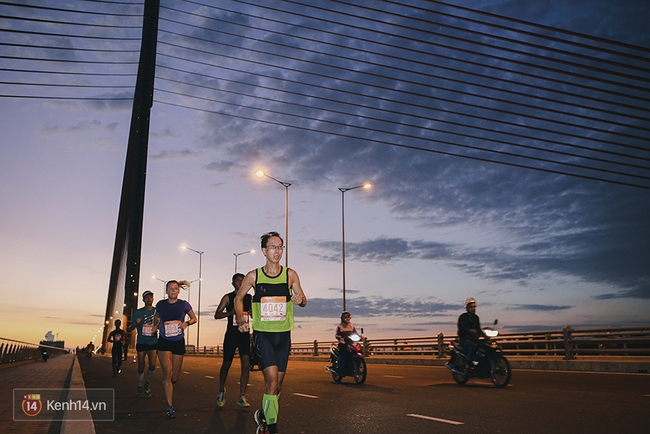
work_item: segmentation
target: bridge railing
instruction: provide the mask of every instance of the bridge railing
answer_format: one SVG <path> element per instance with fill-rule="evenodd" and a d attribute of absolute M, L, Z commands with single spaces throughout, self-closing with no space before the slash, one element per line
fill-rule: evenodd
<path fill-rule="evenodd" d="M 36 360 L 42 358 L 41 352 L 39 348 L 46 348 L 50 356 L 65 354 L 67 351 L 59 347 L 43 345 L 9 339 L 0 337 L 0 364 L 2 365 L 27 360 Z"/>
<path fill-rule="evenodd" d="M 576 329 L 566 326 L 562 329 L 530 332 L 500 333 L 496 339 L 506 355 L 515 356 L 562 356 L 569 361 L 579 355 L 650 356 L 650 327 L 592 328 Z M 436 336 L 366 339 L 366 355 L 409 356 L 425 355 L 446 358 L 448 346 L 457 336 L 440 334 Z M 292 342 L 291 354 L 323 355 L 328 353 L 330 346 L 335 341 Z"/>

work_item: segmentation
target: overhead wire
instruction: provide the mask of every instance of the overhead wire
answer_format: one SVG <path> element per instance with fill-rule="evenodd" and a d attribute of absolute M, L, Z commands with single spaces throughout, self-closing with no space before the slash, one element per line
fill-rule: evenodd
<path fill-rule="evenodd" d="M 628 182 L 581 174 L 540 167 L 521 164 L 512 162 L 496 160 L 474 155 L 463 155 L 441 150 L 402 144 L 383 140 L 375 137 L 371 139 L 364 138 L 339 132 L 328 132 L 325 134 L 367 142 L 389 145 L 388 146 L 437 154 L 502 165 L 547 173 L 555 174 L 584 179 L 609 183 L 623 186 L 632 187 L 650 190 L 650 186 Z M 307 127 L 296 125 L 288 125 L 285 123 L 256 118 L 234 113 L 225 113 L 178 104 L 166 101 L 157 100 L 155 97 L 154 101 L 162 104 L 185 109 L 190 109 L 223 116 L 273 125 L 283 127 L 289 127 L 305 131 L 313 131 L 312 127 Z"/>
<path fill-rule="evenodd" d="M 265 30 L 292 39 L 295 45 L 275 42 L 242 33 L 229 32 L 221 28 L 218 33 L 241 39 L 241 45 L 229 44 L 222 40 L 217 42 L 166 28 L 163 24 L 158 33 L 190 41 L 189 46 L 179 44 L 160 38 L 159 45 L 162 48 L 157 68 L 185 74 L 184 80 L 165 75 L 157 77 L 162 81 L 156 86 L 154 91 L 179 97 L 197 99 L 210 103 L 229 104 L 254 111 L 298 119 L 300 121 L 280 122 L 241 113 L 226 113 L 222 111 L 207 110 L 199 107 L 171 102 L 154 95 L 154 101 L 162 104 L 275 125 L 279 125 L 419 151 L 439 153 L 442 154 L 649 189 L 650 187 L 617 179 L 572 173 L 568 170 L 551 169 L 546 164 L 647 181 L 650 177 L 640 174 L 650 168 L 633 162 L 621 161 L 619 159 L 633 159 L 636 162 L 649 161 L 650 159 L 641 154 L 650 150 L 646 145 L 648 136 L 633 134 L 632 131 L 650 131 L 648 119 L 641 114 L 645 107 L 645 102 L 650 102 L 650 98 L 643 96 L 643 92 L 648 90 L 637 85 L 627 82 L 633 78 L 634 80 L 647 81 L 647 78 L 631 73 L 633 71 L 644 73 L 649 69 L 637 65 L 628 65 L 623 61 L 615 60 L 601 62 L 614 68 L 627 68 L 627 72 L 598 67 L 598 73 L 620 78 L 619 82 L 610 78 L 602 82 L 602 77 L 587 76 L 583 74 L 573 76 L 585 81 L 599 81 L 607 86 L 628 90 L 629 93 L 608 88 L 596 88 L 590 85 L 532 74 L 529 77 L 540 81 L 533 83 L 530 81 L 524 83 L 508 78 L 511 83 L 522 88 L 522 90 L 504 89 L 495 84 L 482 83 L 436 73 L 417 71 L 405 67 L 389 65 L 389 59 L 408 63 L 408 65 L 434 66 L 451 72 L 461 72 L 462 74 L 475 77 L 495 78 L 479 73 L 468 67 L 466 70 L 423 60 L 422 56 L 443 58 L 444 55 L 410 47 L 404 47 L 392 42 L 386 44 L 381 42 L 387 49 L 400 50 L 398 54 L 389 53 L 386 49 L 376 51 L 358 47 L 361 42 L 366 44 L 377 43 L 366 36 L 345 34 L 356 44 L 357 55 L 362 54 L 372 57 L 372 60 L 362 60 L 349 55 L 339 54 L 342 49 L 349 50 L 349 47 L 342 44 L 317 40 L 306 35 L 294 34 L 274 28 Z M 200 53 L 201 49 L 192 47 L 192 41 L 200 41 L 203 44 L 241 49 L 245 40 L 252 43 L 271 43 L 281 48 L 283 53 L 262 52 L 248 47 L 246 54 L 261 54 L 303 62 L 307 65 L 329 68 L 340 73 L 365 74 L 371 77 L 394 79 L 400 77 L 400 82 L 415 86 L 423 86 L 423 83 L 417 80 L 404 80 L 404 75 L 419 74 L 427 79 L 444 80 L 449 83 L 455 83 L 486 89 L 489 92 L 509 94 L 521 99 L 530 98 L 523 90 L 525 87 L 549 93 L 547 96 L 536 95 L 536 99 L 543 101 L 545 105 L 536 105 L 527 102 L 524 106 L 540 113 L 553 113 L 564 118 L 543 118 L 542 116 L 489 106 L 489 111 L 509 116 L 532 119 L 526 125 L 498 116 L 490 117 L 445 107 L 444 115 L 452 114 L 482 122 L 482 125 L 420 115 L 420 112 L 431 113 L 432 107 L 413 101 L 408 95 L 424 96 L 420 94 L 378 85 L 373 87 L 379 91 L 388 91 L 391 96 L 402 93 L 409 101 L 374 94 L 371 98 L 359 91 L 357 94 L 364 97 L 363 102 L 358 100 L 355 103 L 337 99 L 324 93 L 304 93 L 291 89 L 257 84 L 258 89 L 268 89 L 284 97 L 288 95 L 307 96 L 309 99 L 349 106 L 351 109 L 366 110 L 363 114 L 354 113 L 358 120 L 368 120 L 382 123 L 382 125 L 394 125 L 395 127 L 426 130 L 432 133 L 455 135 L 464 140 L 479 140 L 489 142 L 514 149 L 518 147 L 531 152 L 539 152 L 559 156 L 556 159 L 546 158 L 538 155 L 513 152 L 507 148 L 479 147 L 465 143 L 440 140 L 437 137 L 424 137 L 395 130 L 372 128 L 358 123 L 343 123 L 335 118 L 342 115 L 350 116 L 347 110 L 299 104 L 279 98 L 259 97 L 252 93 L 238 92 L 230 89 L 222 89 L 186 80 L 191 76 L 242 84 L 251 85 L 245 82 L 232 79 L 225 79 L 211 74 L 201 74 L 190 70 L 190 65 L 221 69 L 271 80 L 278 80 L 269 74 L 250 71 L 246 68 L 239 69 L 213 63 L 211 64 L 169 53 L 164 50 L 164 46 L 178 51 L 180 49 Z M 269 16 L 257 16 L 248 10 L 269 10 L 269 4 L 254 4 L 243 0 L 234 0 L 234 2 L 252 6 L 242 12 L 195 1 L 185 0 L 182 3 L 200 6 L 209 10 L 241 14 L 261 22 L 256 25 L 245 25 L 249 29 L 258 31 L 265 29 L 261 26 L 262 19 L 268 23 L 290 26 L 293 28 L 317 29 L 324 34 L 338 35 L 324 28 L 311 27 L 303 22 L 288 21 L 285 23 Z M 469 103 L 462 98 L 446 98 L 438 93 L 432 101 L 447 102 L 459 106 L 471 107 L 476 110 L 488 110 L 487 100 L 515 106 L 525 103 L 519 101 L 497 97 L 493 93 L 486 96 L 482 105 L 475 100 L 476 96 L 469 91 L 458 91 L 450 86 L 431 86 L 429 82 L 424 85 L 442 92 L 456 92 L 458 95 L 464 95 L 464 99 L 471 98 L 475 102 Z M 229 56 L 219 52 L 210 52 L 211 56 L 221 56 L 224 59 L 232 59 L 242 63 L 242 65 L 263 65 L 268 68 L 284 68 L 295 73 L 297 80 L 284 78 L 285 83 L 294 83 L 297 86 L 306 87 L 307 85 L 315 89 L 321 88 L 331 94 L 348 91 L 327 88 L 305 80 L 305 74 L 312 74 L 313 68 L 289 68 L 280 64 L 271 66 L 249 57 Z M 473 133 L 466 134 L 406 122 L 395 123 L 377 116 L 381 113 L 395 115 L 495 134 L 500 138 L 485 137 Z M 359 65 L 362 63 L 369 66 L 367 68 L 385 68 L 393 71 L 394 76 L 386 75 L 388 72 L 376 73 L 375 75 L 361 68 L 357 70 L 284 54 L 292 50 L 303 50 L 303 53 L 320 56 L 332 61 L 334 59 L 353 61 Z M 113 35 L 95 37 L 94 35 L 76 34 L 74 35 L 23 29 L 16 34 L 46 36 L 46 37 L 92 38 L 106 41 L 139 41 L 140 37 L 121 39 Z M 550 41 L 555 37 L 554 29 L 547 26 L 535 27 L 534 24 L 517 21 L 517 25 L 524 26 L 530 24 L 528 29 L 510 28 L 509 31 L 525 34 L 533 38 Z M 573 40 L 566 40 L 564 46 L 582 47 L 584 45 L 597 54 L 619 55 L 636 61 L 647 61 L 643 56 L 628 53 L 613 53 L 610 48 L 599 48 L 597 45 Z M 186 91 L 191 88 L 208 90 L 212 92 L 222 92 L 234 96 L 255 99 L 256 103 L 235 103 L 211 95 L 198 97 Z M 382 23 L 381 19 L 374 18 L 370 12 L 363 16 L 358 13 L 359 10 L 369 12 L 368 5 L 351 4 L 343 1 L 336 2 L 351 9 L 344 13 L 357 20 L 369 20 L 375 23 Z M 477 68 L 488 68 L 518 76 L 516 79 L 522 80 L 527 77 L 526 72 L 507 68 L 494 68 L 492 64 L 474 62 L 467 58 L 453 58 L 454 62 L 465 63 Z M 161 14 L 160 23 L 170 23 L 175 26 L 187 26 L 204 33 L 206 30 L 217 31 L 192 24 L 189 19 L 180 20 Z M 443 149 L 433 149 L 398 143 L 402 139 L 425 141 L 430 143 L 437 143 L 457 150 L 457 152 L 449 152 Z M 204 13 L 187 12 L 177 7 L 161 5 L 161 10 L 205 20 L 218 20 Z M 548 58 L 521 50 L 518 53 L 549 62 L 558 62 L 575 68 L 591 69 L 575 60 L 566 61 Z M 32 85 L 37 87 L 65 88 L 63 83 L 12 82 L 8 80 L 0 84 L 25 87 Z M 553 136 L 578 139 L 583 142 L 621 147 L 634 153 L 626 153 L 609 149 L 607 146 L 583 146 L 576 143 L 570 143 L 568 140 L 562 141 L 553 138 Z M 276 9 L 291 17 L 328 22 L 324 17 L 309 16 L 307 13 L 297 11 Z M 374 86 L 367 81 L 364 82 L 341 77 L 339 74 L 323 75 L 332 80 L 338 80 L 352 85 Z M 353 128 L 359 132 L 354 135 L 323 129 L 324 124 Z M 286 112 L 278 108 L 270 109 L 259 106 L 261 103 L 284 105 L 303 112 L 301 115 Z M 497 158 L 484 158 L 480 154 L 485 152 L 512 159 L 521 158 L 532 161 L 530 164 L 522 164 Z M 550 83 L 593 91 L 594 95 L 579 94 L 554 87 Z M 389 11 L 377 10 L 372 13 L 384 14 L 395 19 L 415 20 L 416 18 Z M 29 44 L 7 43 L 0 46 L 44 49 L 51 50 L 58 48 L 50 45 L 30 47 Z M 282 3 L 314 11 L 321 9 L 317 4 L 306 5 L 300 2 L 286 1 Z M 409 40 L 407 36 L 398 33 L 390 33 L 387 28 L 386 31 L 373 29 L 375 33 L 398 39 Z M 589 38 L 588 36 L 576 33 L 570 36 L 579 39 L 582 36 L 600 45 L 611 42 L 612 45 L 622 46 L 614 41 Z M 558 131 L 557 129 L 542 126 L 540 122 L 557 126 L 577 128 L 585 133 Z M 111 100 L 104 96 L 81 98 L 44 96 L 44 99 Z M 333 118 L 311 117 L 304 114 L 306 108 L 327 113 Z M 553 144 L 547 148 L 518 143 L 516 138 L 543 143 Z M 67 86 L 71 88 L 112 88 L 119 89 L 127 86 L 79 85 Z M 504 130 L 503 126 L 540 132 L 539 136 Z M 372 133 L 390 134 L 396 140 L 382 140 L 376 136 L 364 137 L 361 133 Z M 169 58 L 183 63 L 187 68 L 167 66 L 161 59 Z M 184 91 L 174 91 L 164 87 L 165 82 L 188 86 Z M 37 73 L 38 69 L 0 68 L 0 71 Z M 615 101 L 595 95 L 609 95 L 636 101 L 638 105 L 623 101 Z M 467 17 L 453 16 L 453 19 L 466 20 L 466 22 L 477 22 L 474 17 L 482 11 L 474 11 L 476 13 Z M 386 103 L 398 105 L 401 108 L 410 106 L 410 111 L 398 113 L 398 110 L 385 107 Z M 309 50 L 299 44 L 319 42 L 321 50 Z M 502 60 L 522 67 L 539 66 L 537 63 L 518 63 L 508 58 Z M 453 35 L 442 35 L 447 38 L 470 43 L 477 43 L 465 37 L 459 38 Z M 522 45 L 534 50 L 544 48 L 535 43 L 524 41 Z M 26 60 L 41 62 L 64 61 L 60 59 L 49 59 L 36 57 Z M 420 9 L 423 13 L 437 13 L 442 16 L 444 13 L 434 11 L 418 4 L 415 8 Z M 555 51 L 558 55 L 571 56 L 573 52 L 561 49 Z M 617 166 L 627 167 L 642 172 L 626 172 L 616 169 Z M 617 161 L 598 157 L 594 155 L 605 154 L 617 157 Z M 415 7 L 394 1 L 383 2 L 401 7 Z M 598 167 L 582 164 L 587 160 L 607 166 Z M 77 76 L 70 71 L 50 72 L 54 74 Z M 484 26 L 491 26 L 495 28 L 502 25 L 491 22 L 480 22 Z M 565 76 L 572 76 L 574 71 L 556 70 L 552 75 L 561 71 Z M 445 48 L 462 53 L 465 48 L 445 46 Z M 90 3 L 131 4 L 117 1 L 90 2 Z M 577 119 L 582 119 L 593 123 L 587 126 L 577 123 Z M 490 19 L 508 21 L 508 17 L 490 16 Z M 18 56 L 0 55 L 0 58 L 18 60 Z M 532 31 L 533 28 L 538 28 L 552 34 L 548 35 Z M 479 57 L 485 54 L 471 50 L 465 52 Z M 624 44 L 626 50 L 633 51 L 638 48 L 629 44 Z M 579 108 L 580 111 L 589 111 L 590 114 L 571 111 L 569 107 Z M 614 139 L 592 136 L 595 131 Z M 640 140 L 643 145 L 636 145 L 624 139 Z M 115 50 L 114 53 L 133 53 L 135 50 Z M 569 152 L 561 149 L 565 147 L 581 151 L 582 153 Z M 575 59 L 592 60 L 586 55 L 575 56 Z M 107 76 L 133 76 L 133 74 L 107 74 Z M 444 2 L 431 1 L 426 4 L 440 4 L 450 6 Z M 133 65 L 138 62 L 117 62 L 116 64 Z M 391 21 L 390 31 L 400 27 Z M 92 48 L 80 48 L 80 52 L 92 52 Z M 298 122 L 303 121 L 309 122 L 311 126 L 308 128 Z M 78 63 L 87 63 L 92 66 L 92 61 L 77 60 Z M 355 25 L 348 25 L 348 33 L 355 29 Z M 75 21 L 73 25 L 83 26 L 83 21 Z M 405 57 L 407 54 L 420 57 L 415 59 Z M 486 126 L 484 121 L 493 122 L 494 126 Z M 475 37 L 482 34 L 478 29 L 474 32 Z M 495 39 L 504 38 L 498 34 L 492 35 Z M 112 50 L 99 48 L 98 53 Z M 5 4 L 17 5 L 9 2 L 0 2 L 0 6 Z M 52 21 L 51 24 L 72 24 Z M 314 128 L 314 121 L 318 121 L 319 128 Z M 551 95 L 560 95 L 562 99 L 553 98 Z M 561 108 L 548 107 L 546 104 L 552 104 Z M 242 25 L 242 23 L 225 23 L 229 25 Z M 332 52 L 325 51 L 322 47 L 329 47 Z M 0 95 L 0 97 L 20 97 L 20 96 Z M 596 102 L 597 104 L 585 104 L 585 101 Z M 430 23 L 419 16 L 422 23 Z M 514 138 L 515 140 L 503 139 L 504 136 Z M 123 15 L 141 18 L 141 15 Z M 129 98 L 115 97 L 117 101 Z M 467 32 L 468 29 L 458 28 L 457 30 Z M 90 77 L 104 74 L 87 74 Z M 37 98 L 36 96 L 22 96 L 26 98 Z M 604 124 L 599 128 L 594 122 Z M 345 28 L 346 24 L 341 21 L 339 24 Z M 376 107 L 368 102 L 376 101 Z M 426 40 L 418 40 L 418 43 L 425 43 Z M 617 112 L 622 109 L 626 111 L 622 114 Z M 599 118 L 600 114 L 610 118 Z M 108 24 L 100 27 L 113 27 Z M 137 28 L 126 25 L 124 28 Z M 541 69 L 549 68 L 543 64 Z M 380 59 L 386 60 L 383 63 L 378 61 Z M 564 119 L 571 117 L 571 122 Z M 611 130 L 614 125 L 618 130 Z M 448 23 L 449 28 L 455 27 Z M 499 47 L 489 47 L 499 50 Z M 603 60 L 593 56 L 593 59 Z M 646 52 L 639 48 L 639 52 Z M 354 92 L 348 92 L 351 96 Z"/>
<path fill-rule="evenodd" d="M 397 90 L 390 87 L 374 84 L 372 87 L 382 90 L 425 98 L 437 101 L 443 101 L 474 108 L 484 108 L 485 106 L 455 99 L 442 97 L 438 94 L 434 96 L 425 96 L 419 93 L 401 89 Z M 346 83 L 369 86 L 367 81 L 347 79 L 312 71 L 305 72 L 297 68 L 292 68 L 274 64 L 275 68 L 311 75 L 335 79 Z M 507 114 L 539 120 L 549 120 L 544 117 L 492 107 L 491 112 Z M 454 110 L 448 107 L 444 112 L 482 120 L 494 121 L 494 118 L 487 117 Z M 159 55 L 177 60 L 181 60 L 206 66 L 213 66 L 211 63 L 188 59 L 173 55 L 160 52 Z M 217 55 L 216 53 L 171 43 L 160 41 L 160 45 L 165 45 L 213 55 Z M 609 140 L 593 138 L 589 140 L 620 146 L 644 150 L 641 148 L 622 144 Z M 609 125 L 617 125 L 650 131 L 650 127 L 633 126 L 613 121 Z M 298 60 L 317 65 L 326 66 L 323 62 L 306 61 L 286 55 L 279 55 L 292 60 Z M 610 134 L 612 129 L 589 126 L 590 131 L 599 131 Z M 552 129 L 536 126 L 526 125 L 530 129 L 554 133 Z M 582 125 L 564 121 L 554 121 L 554 123 L 585 128 Z M 221 57 L 236 60 L 244 60 L 240 57 L 223 54 L 218 54 Z M 505 125 L 521 126 L 518 124 L 501 119 L 498 124 Z M 631 134 L 618 133 L 620 135 L 638 139 L 645 139 L 645 137 Z M 265 65 L 266 62 L 247 59 L 246 63 Z M 472 92 L 457 90 L 453 92 L 474 97 Z M 382 78 L 387 78 L 383 75 L 367 72 L 361 74 Z M 584 135 L 565 133 L 563 135 L 583 139 Z M 401 80 L 402 83 L 420 85 L 420 83 L 409 80 Z M 447 90 L 443 87 L 430 85 L 426 87 L 442 90 Z M 510 102 L 497 98 L 488 98 L 493 101 Z M 351 72 L 357 72 L 351 68 L 337 68 Z M 443 119 L 434 119 L 440 122 L 447 123 L 451 122 Z M 419 106 L 415 102 L 410 102 L 409 106 Z M 261 74 L 249 72 L 247 74 L 261 76 Z M 263 50 L 255 50 L 248 50 L 263 53 Z M 431 108 L 420 105 L 420 108 L 429 109 Z M 530 108 L 535 107 L 531 105 L 523 105 Z M 377 95 L 372 98 L 381 99 Z M 230 44 L 221 44 L 225 45 L 236 47 Z M 616 114 L 612 110 L 609 114 Z M 396 100 L 386 99 L 395 102 Z M 543 109 L 547 111 L 555 111 L 551 110 Z"/>

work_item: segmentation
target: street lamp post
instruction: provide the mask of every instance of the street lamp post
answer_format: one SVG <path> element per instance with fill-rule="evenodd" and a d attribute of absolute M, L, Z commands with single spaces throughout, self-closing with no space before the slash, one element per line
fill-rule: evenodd
<path fill-rule="evenodd" d="M 162 282 L 164 287 L 163 294 L 162 300 L 163 299 L 165 299 L 166 291 L 166 289 L 167 281 L 159 278 L 154 275 L 152 275 L 152 278 L 158 280 Z"/>
<path fill-rule="evenodd" d="M 288 269 L 288 246 L 289 242 L 288 223 L 288 188 L 293 184 L 281 181 L 267 174 L 263 170 L 258 170 L 255 172 L 258 177 L 263 177 L 265 176 L 275 181 L 285 187 L 285 240 L 285 250 L 284 248 L 285 265 Z"/>
<path fill-rule="evenodd" d="M 237 268 L 238 262 L 238 256 L 249 253 L 254 253 L 256 249 L 252 249 L 250 250 L 239 253 L 233 253 L 233 254 L 235 258 L 234 271 L 235 275 L 237 272 L 238 266 Z"/>
<path fill-rule="evenodd" d="M 360 188 L 368 189 L 373 185 L 370 183 L 366 183 L 364 184 L 349 188 L 338 188 L 341 193 L 342 205 L 341 209 L 342 221 L 342 311 L 348 310 L 346 308 L 346 285 L 345 262 L 345 228 L 344 205 L 344 197 L 345 192 L 355 189 Z"/>
<path fill-rule="evenodd" d="M 199 254 L 199 277 L 198 282 L 199 280 L 198 297 L 197 308 L 198 308 L 196 313 L 197 317 L 197 333 L 196 346 L 198 352 L 199 350 L 200 329 L 201 303 L 201 296 L 202 274 L 202 256 L 204 252 L 195 250 L 183 244 L 180 248 L 192 251 Z M 189 291 L 188 294 L 189 297 Z"/>

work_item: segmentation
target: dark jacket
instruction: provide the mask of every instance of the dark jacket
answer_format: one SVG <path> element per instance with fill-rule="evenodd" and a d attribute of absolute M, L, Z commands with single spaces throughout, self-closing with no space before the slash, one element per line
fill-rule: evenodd
<path fill-rule="evenodd" d="M 475 314 L 467 312 L 460 315 L 458 321 L 458 334 L 459 340 L 463 340 L 478 341 L 479 338 L 484 336 L 480 323 L 479 317 Z"/>

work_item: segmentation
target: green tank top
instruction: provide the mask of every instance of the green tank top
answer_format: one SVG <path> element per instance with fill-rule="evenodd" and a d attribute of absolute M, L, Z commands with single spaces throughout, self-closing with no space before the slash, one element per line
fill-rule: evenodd
<path fill-rule="evenodd" d="M 267 276 L 261 267 L 256 269 L 256 274 L 255 293 L 252 300 L 253 328 L 255 331 L 266 332 L 284 332 L 292 330 L 294 325 L 294 305 L 291 299 L 292 295 L 288 285 L 287 268 L 281 267 L 281 273 L 274 277 Z"/>

